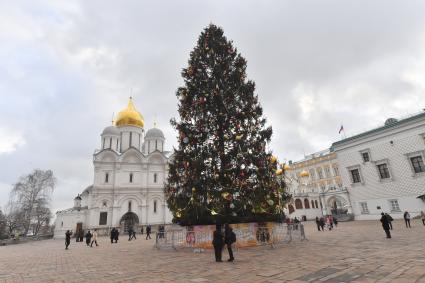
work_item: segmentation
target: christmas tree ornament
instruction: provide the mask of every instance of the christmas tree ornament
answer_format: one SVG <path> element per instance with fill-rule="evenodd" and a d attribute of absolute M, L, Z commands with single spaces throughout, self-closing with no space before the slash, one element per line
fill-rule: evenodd
<path fill-rule="evenodd" d="M 211 210 L 211 215 L 217 215 L 218 214 L 215 210 Z"/>
<path fill-rule="evenodd" d="M 232 209 L 236 208 L 235 207 L 235 206 L 232 202 L 230 205 L 231 210 Z"/>

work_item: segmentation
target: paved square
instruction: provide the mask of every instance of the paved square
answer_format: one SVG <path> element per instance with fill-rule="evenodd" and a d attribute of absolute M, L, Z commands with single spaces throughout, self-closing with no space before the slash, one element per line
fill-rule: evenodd
<path fill-rule="evenodd" d="M 361 221 L 342 223 L 333 231 L 318 232 L 312 222 L 306 223 L 306 231 L 309 241 L 292 243 L 273 249 L 268 247 L 248 248 L 235 252 L 236 262 L 214 263 L 212 251 L 198 254 L 186 251 L 157 250 L 153 248 L 154 240 L 146 241 L 139 234 L 136 241 L 129 242 L 122 236 L 119 243 L 111 245 L 107 238 L 101 238 L 99 247 L 87 248 L 84 243 L 71 242 L 70 250 L 64 250 L 64 240 L 49 240 L 12 246 L 0 247 L 0 282 L 179 282 L 356 282 L 425 282 L 425 228 L 419 220 L 414 220 L 412 229 L 406 229 L 401 221 L 394 221 L 393 239 L 386 239 L 379 221 Z M 226 249 L 223 257 L 227 259 Z"/>

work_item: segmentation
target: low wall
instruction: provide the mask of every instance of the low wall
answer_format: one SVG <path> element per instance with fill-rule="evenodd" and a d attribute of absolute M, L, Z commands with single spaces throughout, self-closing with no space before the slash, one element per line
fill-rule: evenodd
<path fill-rule="evenodd" d="M 267 245 L 275 245 L 292 241 L 292 239 L 297 238 L 300 240 L 305 240 L 304 228 L 302 224 L 289 224 L 291 225 L 270 222 L 260 225 L 257 223 L 248 223 L 234 224 L 230 225 L 236 235 L 236 243 L 234 244 L 237 248 L 258 246 Z M 215 225 L 198 225 L 200 226 L 181 227 L 181 229 L 167 230 L 163 233 L 158 233 L 157 235 L 155 244 L 158 249 L 168 247 L 176 249 L 181 248 L 206 249 L 212 249 L 213 232 L 215 231 L 216 227 Z"/>

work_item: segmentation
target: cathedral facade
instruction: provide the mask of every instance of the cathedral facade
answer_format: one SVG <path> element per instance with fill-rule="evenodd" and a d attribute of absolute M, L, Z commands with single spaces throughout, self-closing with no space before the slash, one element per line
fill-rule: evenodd
<path fill-rule="evenodd" d="M 114 125 L 106 127 L 101 134 L 101 144 L 100 149 L 96 150 L 93 156 L 94 176 L 93 184 L 88 187 L 75 197 L 73 207 L 56 213 L 55 232 L 55 237 L 63 237 L 67 229 L 77 233 L 81 230 L 96 229 L 101 233 L 108 233 L 112 227 L 118 227 L 123 233 L 131 227 L 137 231 L 143 225 L 157 225 L 171 222 L 172 216 L 167 207 L 164 191 L 164 187 L 168 172 L 168 161 L 172 153 L 164 150 L 165 140 L 163 132 L 155 127 L 144 132 L 144 118 L 136 109 L 130 97 L 127 108 L 121 111 L 116 117 Z"/>

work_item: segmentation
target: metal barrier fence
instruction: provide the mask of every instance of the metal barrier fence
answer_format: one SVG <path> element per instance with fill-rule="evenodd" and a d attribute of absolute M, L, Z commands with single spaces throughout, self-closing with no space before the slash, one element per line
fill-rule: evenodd
<path fill-rule="evenodd" d="M 269 246 L 273 248 L 283 244 L 287 244 L 293 241 L 302 241 L 307 240 L 304 229 L 304 226 L 301 222 L 296 224 L 279 224 L 272 227 L 274 228 L 260 226 L 255 231 L 250 229 L 234 229 L 237 240 L 235 244 L 236 249 L 249 246 Z M 156 236 L 155 247 L 158 249 L 170 248 L 175 250 L 182 249 L 192 249 L 199 252 L 205 249 L 212 248 L 212 239 L 213 235 L 210 231 L 206 232 L 200 231 L 191 231 L 183 228 L 181 229 L 173 229 L 157 233 Z"/>

